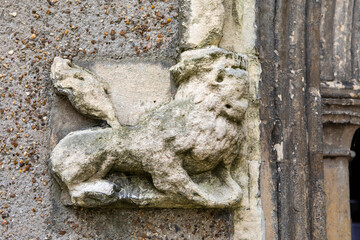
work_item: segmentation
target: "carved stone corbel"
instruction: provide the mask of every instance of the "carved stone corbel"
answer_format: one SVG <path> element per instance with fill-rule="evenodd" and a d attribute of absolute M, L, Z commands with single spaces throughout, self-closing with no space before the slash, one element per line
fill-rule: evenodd
<path fill-rule="evenodd" d="M 260 71 L 259 64 L 254 56 L 248 56 L 219 48 L 223 32 L 225 17 L 225 9 L 221 0 L 204 1 L 200 0 L 182 1 L 181 10 L 181 47 L 184 51 L 178 63 L 169 69 L 176 86 L 176 92 L 171 101 L 144 114 L 136 124 L 130 126 L 121 124 L 109 90 L 109 86 L 93 73 L 61 58 L 54 58 L 51 77 L 57 93 L 65 95 L 78 112 L 88 117 L 106 121 L 109 126 L 102 128 L 92 128 L 69 133 L 54 147 L 50 159 L 51 170 L 62 187 L 63 192 L 68 192 L 72 204 L 84 207 L 110 206 L 121 207 L 205 207 L 215 208 L 239 207 L 244 193 L 242 186 L 247 186 L 244 178 L 239 177 L 242 171 L 248 176 L 250 170 L 254 173 L 247 181 L 256 183 L 251 193 L 246 188 L 245 193 L 250 199 L 250 193 L 257 199 L 259 156 L 258 138 L 259 132 L 257 89 Z M 246 155 L 249 148 L 254 156 Z M 208 22 L 210 16 L 217 21 Z M 247 129 L 250 125 L 256 129 Z"/>
<path fill-rule="evenodd" d="M 228 207 L 238 204 L 241 199 L 242 191 L 239 185 L 233 180 L 230 171 L 233 161 L 239 157 L 244 138 L 243 119 L 248 107 L 248 74 L 246 70 L 247 61 L 245 56 L 214 47 L 187 51 L 181 55 L 181 61 L 170 70 L 177 87 L 177 92 L 173 100 L 167 104 L 147 114 L 134 126 L 121 126 L 116 120 L 111 101 L 106 92 L 106 86 L 93 74 L 61 58 L 55 58 L 52 70 L 54 86 L 58 92 L 67 96 L 76 110 L 89 116 L 107 121 L 111 127 L 83 130 L 70 133 L 57 144 L 51 155 L 51 169 L 64 187 L 68 189 L 73 203 L 83 207 L 101 206 L 115 203 L 125 206 L 175 207 L 186 206 Z M 117 178 L 108 177 L 110 172 L 116 172 Z M 128 176 L 140 177 L 136 181 Z M 132 181 L 128 185 L 124 183 Z"/>

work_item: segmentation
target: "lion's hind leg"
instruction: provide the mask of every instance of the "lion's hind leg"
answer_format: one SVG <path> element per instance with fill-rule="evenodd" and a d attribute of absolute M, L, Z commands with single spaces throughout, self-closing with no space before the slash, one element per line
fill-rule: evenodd
<path fill-rule="evenodd" d="M 113 131 L 110 127 L 106 129 L 92 129 L 73 132 L 60 141 L 53 151 L 50 158 L 51 169 L 59 183 L 63 191 L 69 190 L 71 202 L 76 205 L 90 207 L 103 205 L 112 203 L 116 199 L 114 191 L 115 185 L 108 181 L 102 179 L 111 169 L 115 160 L 113 152 L 109 150 L 114 142 Z M 71 204 L 68 200 L 68 194 L 64 194 L 67 204 Z"/>
<path fill-rule="evenodd" d="M 52 152 L 50 158 L 51 169 L 56 176 L 64 183 L 68 186 L 97 178 L 98 179 L 103 177 L 107 172 L 112 163 L 111 152 L 110 154 L 108 146 L 112 144 L 111 140 L 113 135 L 112 129 L 108 128 L 109 129 L 94 129 L 78 131 L 69 134 L 58 143 Z"/>

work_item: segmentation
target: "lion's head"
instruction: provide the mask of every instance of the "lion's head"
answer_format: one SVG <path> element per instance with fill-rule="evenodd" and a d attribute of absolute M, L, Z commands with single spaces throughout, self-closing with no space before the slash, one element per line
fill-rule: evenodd
<path fill-rule="evenodd" d="M 234 121 L 238 122 L 242 121 L 248 106 L 247 94 L 248 90 L 248 74 L 246 70 L 246 58 L 245 56 L 214 47 L 202 49 L 188 51 L 182 54 L 180 62 L 170 69 L 173 79 L 178 86 L 178 90 L 176 94 L 175 99 L 179 100 L 184 99 L 192 99 L 197 104 L 203 104 L 207 109 Z"/>

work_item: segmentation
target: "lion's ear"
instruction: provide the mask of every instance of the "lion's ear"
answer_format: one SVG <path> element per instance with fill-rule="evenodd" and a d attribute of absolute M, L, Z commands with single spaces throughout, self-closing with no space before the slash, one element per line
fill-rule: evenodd
<path fill-rule="evenodd" d="M 183 67 L 184 66 L 180 66 L 184 64 L 177 64 L 173 66 L 170 69 L 170 75 L 175 84 L 178 86 L 181 81 L 183 73 L 182 71 Z"/>
<path fill-rule="evenodd" d="M 183 83 L 188 81 L 191 76 L 195 76 L 202 72 L 208 72 L 212 70 L 213 68 L 210 63 L 206 61 L 206 58 L 202 57 L 195 58 L 192 55 L 188 56 L 184 55 L 186 56 L 182 56 L 182 58 L 179 63 L 170 68 L 171 77 L 172 77 L 174 81 L 178 86 Z"/>
<path fill-rule="evenodd" d="M 178 86 L 182 83 L 187 81 L 188 80 L 190 76 L 194 75 L 196 70 L 196 67 L 186 63 L 187 62 L 181 62 L 177 64 L 170 68 L 170 73 L 172 78 L 177 86 Z"/>

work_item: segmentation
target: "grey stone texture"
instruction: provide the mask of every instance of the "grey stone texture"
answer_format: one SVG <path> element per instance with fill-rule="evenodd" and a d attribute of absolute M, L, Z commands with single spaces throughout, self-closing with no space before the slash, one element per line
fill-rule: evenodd
<path fill-rule="evenodd" d="M 48 171 L 49 144 L 54 145 L 50 140 L 49 120 L 51 107 L 57 105 L 61 111 L 70 112 L 75 117 L 56 115 L 65 127 L 65 132 L 104 123 L 83 119 L 70 108 L 70 104 L 61 98 L 54 97 L 53 89 L 50 85 L 50 66 L 55 56 L 59 56 L 77 61 L 95 62 L 106 57 L 114 60 L 144 57 L 158 61 L 165 58 L 175 59 L 177 55 L 177 23 L 178 5 L 176 1 L 141 1 L 137 0 L 121 1 L 106 1 L 26 0 L 22 1 L 2 0 L 0 8 L 0 136 L 0 209 L 1 213 L 0 239 L 183 239 L 230 239 L 232 234 L 232 211 L 224 210 L 180 210 L 164 209 L 142 210 L 86 209 L 67 207 L 60 203 L 60 190 Z M 66 133 L 59 131 L 56 136 L 62 138 Z M 68 119 L 75 126 L 69 126 Z"/>

